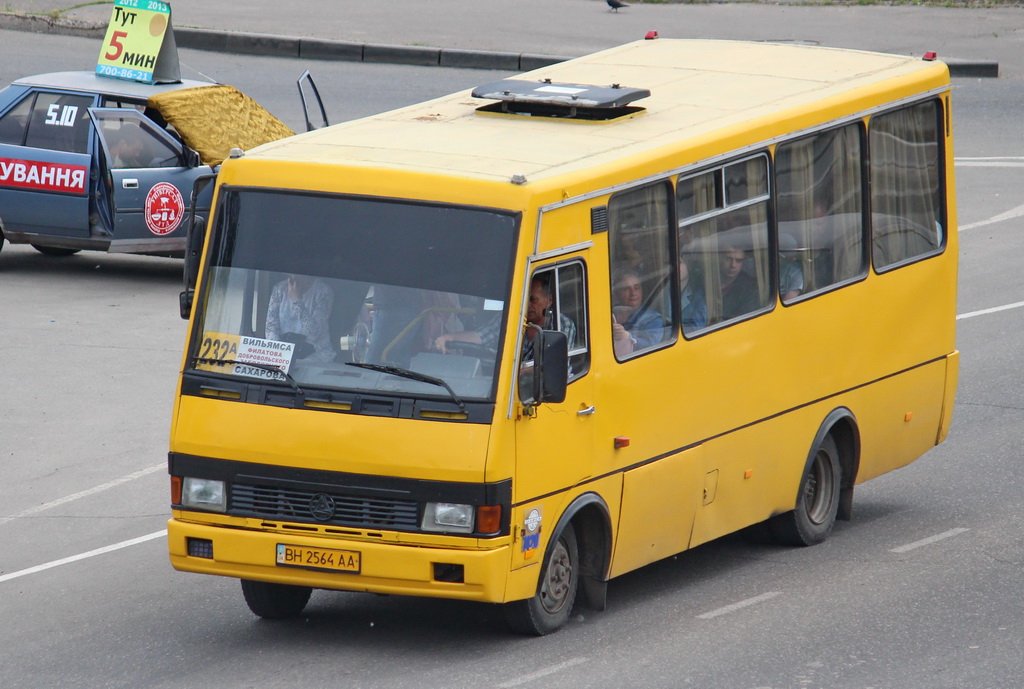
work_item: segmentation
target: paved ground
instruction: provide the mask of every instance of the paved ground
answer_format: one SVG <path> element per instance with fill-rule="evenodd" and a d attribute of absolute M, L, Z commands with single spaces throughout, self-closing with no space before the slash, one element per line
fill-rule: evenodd
<path fill-rule="evenodd" d="M 174 26 L 197 27 L 223 32 L 244 32 L 379 45 L 446 48 L 473 51 L 503 51 L 544 55 L 576 56 L 643 37 L 646 32 L 656 29 L 662 37 L 704 37 L 763 40 L 789 40 L 914 55 L 935 50 L 942 59 L 998 62 L 1000 75 L 1024 74 L 1024 8 L 1017 6 L 978 9 L 904 5 L 866 6 L 853 4 L 793 5 L 778 3 L 640 4 L 612 13 L 603 0 L 304 0 L 288 9 L 274 0 L 172 0 Z M 14 26 L 23 15 L 49 15 L 84 24 L 105 25 L 111 14 L 110 5 L 89 5 L 71 10 L 68 0 L 4 0 L 0 2 L 0 28 L 46 28 L 37 20 L 29 26 Z"/>

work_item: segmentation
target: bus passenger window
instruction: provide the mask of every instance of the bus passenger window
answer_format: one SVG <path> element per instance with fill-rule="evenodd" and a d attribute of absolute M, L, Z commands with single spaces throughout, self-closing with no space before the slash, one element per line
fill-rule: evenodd
<path fill-rule="evenodd" d="M 742 317 L 768 307 L 774 294 L 770 273 L 767 204 L 768 193 L 766 156 L 759 156 L 680 180 L 676 191 L 679 200 L 678 235 L 679 258 L 678 263 L 682 328 L 688 334 L 718 323 Z"/>
<path fill-rule="evenodd" d="M 862 127 L 859 123 L 778 145 L 775 158 L 780 284 L 780 296 L 785 304 L 803 294 L 812 293 L 863 275 L 865 269 L 864 242 Z"/>
<path fill-rule="evenodd" d="M 656 184 L 615 195 L 609 203 L 609 235 L 611 259 L 612 333 L 614 351 L 617 359 L 622 360 L 673 341 L 672 263 L 670 253 L 670 187 L 666 184 Z"/>
<path fill-rule="evenodd" d="M 875 266 L 878 269 L 940 251 L 944 243 L 942 207 L 941 143 L 939 139 L 941 112 L 937 101 L 930 101 L 874 117 L 870 123 L 872 230 L 873 234 L 872 253 Z"/>

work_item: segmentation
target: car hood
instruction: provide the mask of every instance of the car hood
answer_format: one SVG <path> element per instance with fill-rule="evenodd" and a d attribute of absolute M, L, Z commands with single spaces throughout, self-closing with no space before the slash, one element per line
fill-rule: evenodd
<path fill-rule="evenodd" d="M 158 110 L 167 122 L 173 125 L 185 144 L 199 153 L 204 164 L 217 165 L 227 158 L 232 148 L 250 149 L 259 145 L 294 135 L 294 131 L 252 99 L 233 87 L 226 85 L 214 85 L 166 92 L 149 96 L 148 105 Z"/>

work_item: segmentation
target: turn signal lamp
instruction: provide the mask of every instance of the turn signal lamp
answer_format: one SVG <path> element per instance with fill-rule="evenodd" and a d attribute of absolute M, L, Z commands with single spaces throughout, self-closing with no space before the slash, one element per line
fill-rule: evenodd
<path fill-rule="evenodd" d="M 477 531 L 486 534 L 498 533 L 500 531 L 501 505 L 484 505 L 477 507 Z"/>

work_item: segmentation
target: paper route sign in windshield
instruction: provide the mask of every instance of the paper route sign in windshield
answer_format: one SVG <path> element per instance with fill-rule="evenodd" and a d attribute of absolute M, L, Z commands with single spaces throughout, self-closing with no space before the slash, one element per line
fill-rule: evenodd
<path fill-rule="evenodd" d="M 208 370 L 218 370 L 221 364 L 213 363 L 209 360 L 218 360 L 234 364 L 233 374 L 243 375 L 275 380 L 280 376 L 274 371 L 265 370 L 265 367 L 273 367 L 287 373 L 290 367 L 294 354 L 295 344 L 288 342 L 271 340 L 255 337 L 213 332 L 207 332 L 200 347 L 199 358 L 205 361 L 197 367 Z M 259 366 L 245 366 L 252 363 Z"/>

